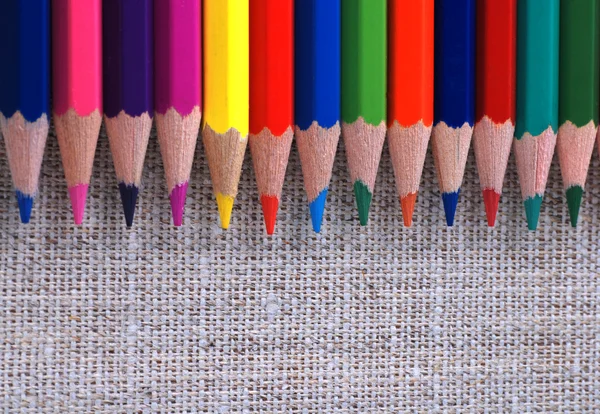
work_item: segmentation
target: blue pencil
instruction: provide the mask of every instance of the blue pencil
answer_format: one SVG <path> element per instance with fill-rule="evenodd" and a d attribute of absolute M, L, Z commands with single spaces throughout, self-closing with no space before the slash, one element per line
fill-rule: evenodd
<path fill-rule="evenodd" d="M 22 222 L 29 223 L 34 198 L 37 192 L 40 171 L 49 124 L 49 17 L 49 0 L 13 0 L 4 2 L 0 14 L 0 55 L 2 59 L 0 66 L 0 129 L 4 138 L 10 168 Z"/>
<path fill-rule="evenodd" d="M 295 0 L 295 133 L 303 172 L 305 189 L 307 193 L 313 228 L 316 233 L 320 231 L 332 169 L 340 133 L 340 24 L 341 20 L 340 7 L 340 0 L 323 1 L 319 0 Z"/>
<path fill-rule="evenodd" d="M 432 133 L 432 146 L 439 184 L 442 195 L 447 225 L 452 227 L 454 218 L 472 135 L 474 119 L 475 47 L 475 0 L 435 0 L 435 42 L 434 125 Z"/>

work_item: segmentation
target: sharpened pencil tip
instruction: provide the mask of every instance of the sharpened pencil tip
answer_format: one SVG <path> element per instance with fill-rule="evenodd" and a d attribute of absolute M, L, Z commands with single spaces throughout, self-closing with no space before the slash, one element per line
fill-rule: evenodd
<path fill-rule="evenodd" d="M 29 223 L 34 199 L 33 197 L 20 192 L 21 191 L 16 191 L 16 196 L 20 215 L 21 223 L 25 224 Z"/>
<path fill-rule="evenodd" d="M 488 227 L 494 227 L 496 219 L 499 203 L 500 198 L 500 194 L 491 189 L 483 189 L 483 196 L 488 225 Z"/>
<path fill-rule="evenodd" d="M 228 229 L 230 222 L 234 201 L 234 197 L 228 196 L 217 192 L 216 197 L 217 204 L 221 223 L 221 227 L 224 229 Z"/>
<path fill-rule="evenodd" d="M 569 187 L 566 191 L 566 195 L 571 224 L 572 228 L 577 226 L 578 218 L 579 213 L 584 189 L 580 186 L 575 186 Z"/>
<path fill-rule="evenodd" d="M 75 224 L 78 225 L 82 224 L 86 203 L 88 188 L 88 184 L 80 184 L 75 186 L 68 189 L 72 207 L 74 220 Z"/>
<path fill-rule="evenodd" d="M 524 200 L 525 213 L 526 215 L 528 229 L 531 231 L 535 231 L 537 227 L 538 222 L 543 198 L 541 195 L 535 195 L 534 197 L 530 197 Z"/>
<path fill-rule="evenodd" d="M 418 192 L 413 192 L 415 193 L 410 193 L 405 196 L 400 198 L 402 214 L 404 225 L 406 227 L 412 227 L 412 219 L 416 202 Z"/>
<path fill-rule="evenodd" d="M 324 188 L 321 192 L 313 201 L 309 203 L 309 207 L 310 211 L 313 229 L 316 233 L 320 233 L 322 221 L 328 192 L 328 188 Z"/>
<path fill-rule="evenodd" d="M 172 212 L 174 226 L 178 227 L 182 225 L 183 218 L 185 206 L 188 183 L 187 181 L 183 183 L 176 185 L 172 190 L 170 196 L 170 200 Z"/>
<path fill-rule="evenodd" d="M 357 179 L 354 184 L 354 190 L 359 216 L 359 221 L 362 226 L 366 226 L 368 223 L 369 212 L 372 199 L 372 194 L 367 185 Z"/>
<path fill-rule="evenodd" d="M 458 202 L 458 198 L 460 193 L 460 188 L 456 192 L 446 193 L 442 193 L 442 197 L 444 208 L 447 226 L 452 227 L 454 223 L 455 214 Z"/>
<path fill-rule="evenodd" d="M 272 196 L 262 195 L 261 200 L 263 214 L 266 231 L 268 235 L 272 235 L 274 232 L 279 202 L 278 197 Z"/>
<path fill-rule="evenodd" d="M 139 189 L 134 185 L 128 185 L 124 183 L 119 183 L 119 188 L 127 229 L 132 227 L 135 210 Z"/>

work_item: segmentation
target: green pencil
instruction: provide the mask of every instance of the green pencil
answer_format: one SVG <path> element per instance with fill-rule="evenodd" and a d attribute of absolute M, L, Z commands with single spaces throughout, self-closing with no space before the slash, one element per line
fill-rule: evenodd
<path fill-rule="evenodd" d="M 343 0 L 342 5 L 341 41 L 342 45 L 341 89 L 342 101 L 341 108 L 342 132 L 361 225 L 367 224 L 379 162 L 386 133 L 386 56 L 387 52 L 386 39 L 386 13 L 387 5 L 385 0 Z"/>
<path fill-rule="evenodd" d="M 559 24 L 560 0 L 519 0 L 517 14 L 517 82 L 516 125 L 514 148 L 524 206 L 529 230 L 536 230 L 543 197 L 556 143 L 556 135 L 558 127 L 559 43 Z"/>
<path fill-rule="evenodd" d="M 566 0 L 561 2 L 560 13 L 559 117 L 560 124 L 557 141 L 557 148 L 564 186 L 567 199 L 571 225 L 576 226 L 588 169 L 598 125 L 599 69 L 599 57 L 598 44 L 600 16 L 600 6 L 597 0 Z"/>

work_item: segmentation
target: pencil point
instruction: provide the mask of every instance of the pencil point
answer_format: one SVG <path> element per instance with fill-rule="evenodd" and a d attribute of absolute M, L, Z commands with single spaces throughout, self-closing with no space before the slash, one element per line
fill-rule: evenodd
<path fill-rule="evenodd" d="M 456 192 L 446 193 L 442 193 L 442 197 L 444 208 L 447 226 L 451 227 L 454 223 L 455 214 L 458 202 L 458 198 L 460 193 L 460 188 Z"/>
<path fill-rule="evenodd" d="M 119 183 L 119 188 L 127 229 L 132 227 L 135 210 L 139 189 L 134 185 L 128 185 L 124 183 Z"/>
<path fill-rule="evenodd" d="M 418 192 L 409 193 L 405 196 L 400 198 L 402 214 L 404 225 L 406 227 L 412 227 L 412 219 L 415 205 Z"/>
<path fill-rule="evenodd" d="M 536 194 L 534 197 L 529 197 L 524 200 L 524 204 L 527 222 L 528 228 L 529 230 L 534 231 L 536 230 L 539 218 L 540 211 L 543 198 L 541 195 Z"/>
<path fill-rule="evenodd" d="M 266 229 L 268 235 L 272 235 L 274 232 L 279 202 L 278 198 L 274 196 L 261 195 L 261 201 L 263 213 L 264 220 Z"/>
<path fill-rule="evenodd" d="M 19 209 L 21 222 L 25 224 L 29 223 L 34 199 L 31 196 L 24 194 L 17 190 L 16 192 L 16 196 Z"/>
<path fill-rule="evenodd" d="M 328 188 L 324 188 L 321 192 L 309 205 L 313 229 L 315 232 L 319 233 L 321 229 L 322 220 L 325 206 L 328 192 Z"/>
<path fill-rule="evenodd" d="M 234 198 L 217 192 L 216 197 L 221 224 L 222 229 L 228 229 L 230 222 L 231 214 L 234 202 Z"/>
<path fill-rule="evenodd" d="M 357 179 L 354 184 L 354 190 L 359 216 L 359 221 L 362 226 L 366 226 L 368 222 L 369 212 L 372 199 L 372 194 L 369 190 L 366 184 Z"/>
<path fill-rule="evenodd" d="M 569 212 L 572 227 L 576 227 L 583 194 L 583 187 L 577 185 L 570 187 L 566 190 L 566 194 Z"/>
<path fill-rule="evenodd" d="M 74 221 L 76 225 L 82 224 L 86 203 L 88 188 L 88 184 L 79 184 L 75 186 L 68 189 L 71 202 L 72 206 Z"/>
<path fill-rule="evenodd" d="M 186 197 L 188 183 L 187 181 L 177 185 L 172 189 L 170 196 L 170 200 L 172 212 L 174 226 L 178 227 L 182 225 L 184 211 L 185 207 Z"/>
<path fill-rule="evenodd" d="M 500 194 L 496 193 L 493 189 L 483 189 L 483 196 L 488 225 L 490 227 L 494 227 L 500 198 Z"/>

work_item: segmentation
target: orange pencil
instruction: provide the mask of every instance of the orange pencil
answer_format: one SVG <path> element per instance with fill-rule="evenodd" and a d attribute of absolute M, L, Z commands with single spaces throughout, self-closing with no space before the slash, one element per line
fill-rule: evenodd
<path fill-rule="evenodd" d="M 388 16 L 388 135 L 390 152 L 394 169 L 397 189 L 401 204 L 404 226 L 411 226 L 412 218 L 433 121 L 434 43 L 434 0 L 415 1 L 411 0 L 390 0 Z"/>

